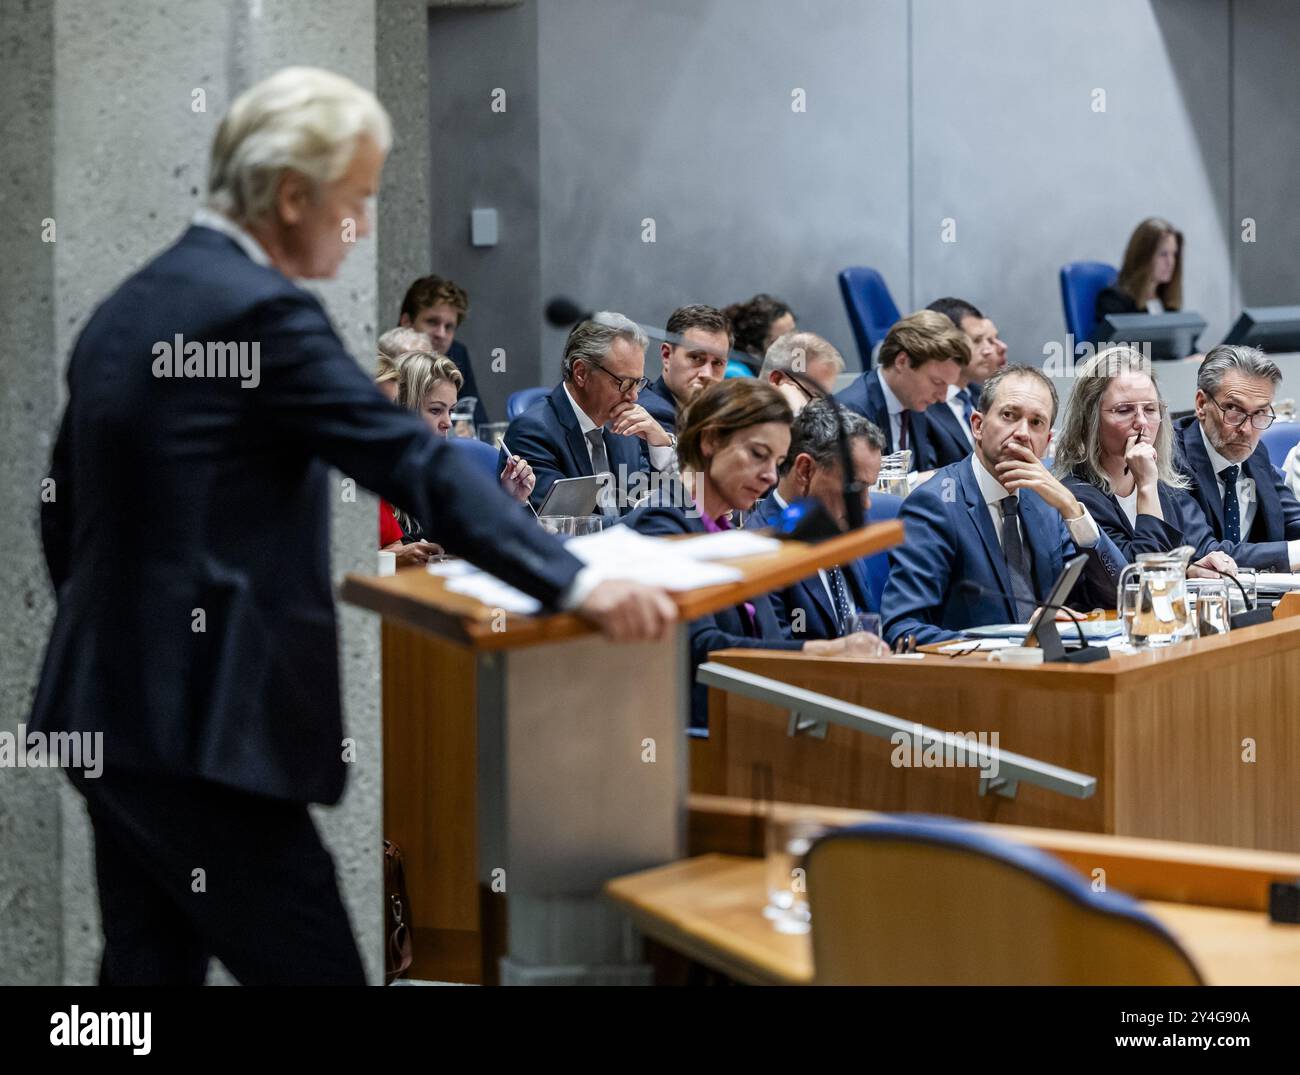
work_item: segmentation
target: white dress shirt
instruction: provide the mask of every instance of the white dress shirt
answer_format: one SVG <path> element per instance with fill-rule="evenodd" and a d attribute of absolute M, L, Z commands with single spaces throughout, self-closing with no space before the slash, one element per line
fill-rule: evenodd
<path fill-rule="evenodd" d="M 1002 521 L 1001 501 L 1008 495 L 1019 495 L 1005 489 L 989 471 L 976 451 L 970 458 L 970 464 L 982 496 L 989 510 L 999 542 L 1002 541 L 1001 525 Z M 1093 548 L 1101 538 L 1099 528 L 1086 508 L 1081 505 L 1084 513 L 1078 518 L 1064 520 L 1074 544 L 1081 549 Z M 1029 548 L 1022 530 L 1021 536 L 1024 547 Z"/>
<path fill-rule="evenodd" d="M 895 451 L 900 450 L 900 443 L 902 435 L 902 415 L 908 409 L 904 405 L 892 391 L 883 373 L 879 377 L 879 382 L 886 402 L 891 430 L 892 443 Z M 909 435 L 907 449 L 912 451 L 912 470 L 916 469 L 917 454 L 913 449 L 912 439 Z"/>
<path fill-rule="evenodd" d="M 1131 527 L 1136 527 L 1138 487 L 1135 481 L 1133 491 L 1125 497 L 1115 493 L 1115 498 L 1124 515 L 1128 520 Z"/>
<path fill-rule="evenodd" d="M 955 385 L 949 385 L 946 404 L 957 419 L 963 433 L 968 442 L 973 448 L 974 440 L 972 431 L 966 420 L 963 401 L 957 397 L 961 390 Z"/>

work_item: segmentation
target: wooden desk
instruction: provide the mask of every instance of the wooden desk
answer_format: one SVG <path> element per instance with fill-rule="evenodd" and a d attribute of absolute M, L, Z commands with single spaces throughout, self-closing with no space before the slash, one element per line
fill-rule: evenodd
<path fill-rule="evenodd" d="M 606 894 L 628 914 L 634 925 L 648 937 L 745 984 L 806 985 L 815 980 L 810 937 L 778 934 L 762 913 L 766 895 L 763 860 L 710 853 L 613 880 L 606 885 Z M 1300 926 L 1272 924 L 1264 913 L 1148 901 L 1143 906 L 1175 935 L 1192 957 L 1209 985 L 1300 985 Z"/>
<path fill-rule="evenodd" d="M 1295 797 L 1300 765 L 1300 618 L 1288 618 L 1214 637 L 1085 665 L 1012 666 L 990 662 L 980 656 L 854 659 L 757 650 L 720 650 L 711 660 L 949 732 L 998 733 L 1001 748 L 1097 777 L 1097 794 L 1078 800 L 1022 783 L 1016 799 L 978 795 L 978 769 L 893 767 L 891 742 L 832 725 L 824 739 L 787 735 L 789 711 L 715 690 L 710 693 L 710 738 L 691 745 L 691 791 L 731 796 L 753 797 L 755 767 L 771 768 L 771 796 L 779 800 L 868 809 L 938 813 L 984 821 L 1300 852 L 1300 814 Z"/>

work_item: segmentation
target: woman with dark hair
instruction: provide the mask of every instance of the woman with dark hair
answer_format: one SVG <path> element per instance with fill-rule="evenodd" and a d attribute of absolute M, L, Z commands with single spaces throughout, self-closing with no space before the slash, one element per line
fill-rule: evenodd
<path fill-rule="evenodd" d="M 1191 576 L 1214 577 L 1221 571 L 1236 574 L 1236 564 L 1212 534 L 1197 504 L 1182 492 L 1190 483 L 1175 465 L 1171 425 L 1150 364 L 1134 347 L 1118 346 L 1104 350 L 1078 367 L 1054 460 L 1054 473 L 1085 507 L 1130 564 L 1141 553 L 1166 552 L 1190 544 L 1202 558 L 1188 568 Z"/>
<path fill-rule="evenodd" d="M 748 379 L 730 379 L 703 389 L 682 411 L 677 440 L 678 477 L 657 487 L 648 500 L 625 518 L 626 524 L 643 533 L 654 535 L 698 534 L 730 529 L 732 512 L 748 510 L 776 484 L 779 466 L 790 447 L 792 411 L 781 393 L 770 384 Z M 691 659 L 692 727 L 707 728 L 707 689 L 695 683 L 695 671 L 713 650 L 736 647 L 796 650 L 819 655 L 879 656 L 888 651 L 876 636 L 860 632 L 838 639 L 798 641 L 787 636 L 780 627 L 768 594 L 753 600 L 692 621 L 690 625 Z"/>
<path fill-rule="evenodd" d="M 766 293 L 759 293 L 747 301 L 730 305 L 724 312 L 732 325 L 734 333 L 734 348 L 751 368 L 752 373 L 757 374 L 762 365 L 767 349 L 779 337 L 796 329 L 795 317 L 789 306 L 780 300 Z"/>
<path fill-rule="evenodd" d="M 1182 305 L 1182 270 L 1184 241 L 1183 234 L 1163 219 L 1152 217 L 1141 222 L 1130 237 L 1116 284 L 1098 293 L 1095 310 L 1096 323 L 1111 314 L 1176 312 Z"/>

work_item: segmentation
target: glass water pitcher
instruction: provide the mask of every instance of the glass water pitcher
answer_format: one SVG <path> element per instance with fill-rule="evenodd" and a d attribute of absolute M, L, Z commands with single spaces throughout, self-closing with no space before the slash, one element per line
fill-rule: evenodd
<path fill-rule="evenodd" d="M 1191 637 L 1196 633 L 1188 602 L 1187 567 L 1194 550 L 1187 545 L 1168 552 L 1139 554 L 1134 563 L 1124 567 L 1118 586 L 1117 599 L 1118 613 L 1124 625 L 1126 641 L 1136 648 L 1166 646 Z"/>

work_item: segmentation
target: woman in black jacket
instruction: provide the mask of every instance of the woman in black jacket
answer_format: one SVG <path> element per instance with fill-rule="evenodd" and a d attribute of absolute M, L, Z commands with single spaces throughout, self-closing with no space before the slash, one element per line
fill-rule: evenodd
<path fill-rule="evenodd" d="M 650 535 L 699 534 L 730 529 L 732 512 L 748 510 L 776 484 L 778 466 L 789 449 L 792 412 L 780 392 L 768 383 L 737 377 L 710 385 L 690 402 L 681 415 L 677 445 L 680 476 L 658 487 L 648 501 L 625 517 L 626 525 Z M 820 655 L 880 656 L 889 651 L 876 636 L 860 632 L 840 639 L 800 641 L 792 638 L 781 629 L 768 594 L 690 622 L 692 711 L 692 728 L 707 728 L 707 688 L 694 682 L 696 670 L 712 651 L 736 647 L 790 650 Z"/>
<path fill-rule="evenodd" d="M 1177 312 L 1182 305 L 1183 234 L 1167 221 L 1152 217 L 1141 222 L 1130 237 L 1116 284 L 1101 291 L 1096 299 L 1095 320 L 1098 329 L 1102 319 L 1112 314 Z"/>

